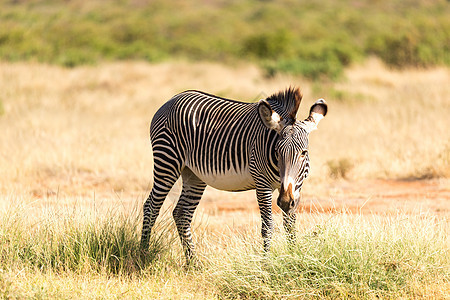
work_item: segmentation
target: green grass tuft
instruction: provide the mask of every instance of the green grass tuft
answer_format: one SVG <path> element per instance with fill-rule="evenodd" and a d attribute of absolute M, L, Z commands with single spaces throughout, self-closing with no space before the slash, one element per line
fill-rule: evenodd
<path fill-rule="evenodd" d="M 448 281 L 450 260 L 449 256 L 448 239 L 445 222 L 441 223 L 432 217 L 373 217 L 369 220 L 355 216 L 342 214 L 330 220 L 320 220 L 318 225 L 301 233 L 296 244 L 291 247 L 286 246 L 285 240 L 279 240 L 274 243 L 272 251 L 266 255 L 254 251 L 251 243 L 240 247 L 229 256 L 228 261 L 212 268 L 219 271 L 212 273 L 212 277 L 224 297 L 248 299 L 325 298 L 331 299 L 342 298 L 358 299 L 409 297 L 426 297 L 425 290 L 418 290 L 416 285 L 425 286 L 433 283 L 437 286 Z M 438 297 L 445 295 L 445 288 L 434 290 Z"/>
<path fill-rule="evenodd" d="M 103 216 L 89 217 L 81 217 L 69 214 L 60 216 L 52 215 L 35 223 L 27 224 L 25 216 L 21 211 L 4 214 L 1 224 L 0 255 L 0 267 L 5 269 L 12 265 L 18 265 L 28 268 L 34 268 L 44 271 L 49 270 L 57 272 L 68 271 L 81 273 L 88 272 L 119 274 L 125 274 L 136 273 L 149 267 L 153 267 L 163 257 L 168 255 L 173 239 L 171 224 L 160 224 L 155 232 L 151 237 L 149 249 L 143 257 L 139 246 L 141 218 L 135 213 L 127 214 L 110 211 Z"/>

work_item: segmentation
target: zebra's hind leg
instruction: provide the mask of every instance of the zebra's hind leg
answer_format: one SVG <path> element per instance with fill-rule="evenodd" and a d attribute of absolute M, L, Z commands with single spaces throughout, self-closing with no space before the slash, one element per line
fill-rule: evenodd
<path fill-rule="evenodd" d="M 153 227 L 158 216 L 162 205 L 167 195 L 179 177 L 181 172 L 179 171 L 174 171 L 173 174 L 169 174 L 163 173 L 158 171 L 158 167 L 155 160 L 154 181 L 152 190 L 149 196 L 145 202 L 143 208 L 143 224 L 140 248 L 144 251 L 148 250 L 149 244 L 149 240 L 152 227 Z"/>
<path fill-rule="evenodd" d="M 189 169 L 185 168 L 182 173 L 183 186 L 181 194 L 177 204 L 173 212 L 173 215 L 181 241 L 185 253 L 187 266 L 191 264 L 195 258 L 194 245 L 192 240 L 191 225 L 192 218 L 206 187 L 206 184 L 200 179 Z"/>

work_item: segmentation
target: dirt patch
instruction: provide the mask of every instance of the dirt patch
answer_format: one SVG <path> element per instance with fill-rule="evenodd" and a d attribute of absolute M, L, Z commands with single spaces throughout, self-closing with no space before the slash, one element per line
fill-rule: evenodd
<path fill-rule="evenodd" d="M 346 212 L 357 214 L 388 214 L 405 213 L 410 214 L 429 213 L 443 217 L 450 217 L 450 179 L 442 179 L 438 180 L 374 180 L 352 181 L 338 180 L 321 183 L 309 182 L 302 194 L 302 201 L 298 209 L 299 213 L 333 213 Z M 109 183 L 101 183 L 86 189 L 80 189 L 84 192 L 77 194 L 63 189 L 54 191 L 49 189 L 43 194 L 32 194 L 33 207 L 72 207 L 76 206 L 101 208 L 121 206 L 139 210 L 148 195 L 150 188 L 133 190 L 125 189 L 117 192 L 112 189 Z M 197 210 L 210 216 L 238 216 L 238 219 L 247 218 L 242 215 L 254 214 L 259 217 L 259 211 L 255 191 L 250 191 L 233 193 L 218 190 L 208 187 Z M 164 204 L 170 212 L 176 204 L 181 188 L 181 183 L 178 182 L 169 194 Z M 273 209 L 276 214 L 280 212 L 275 200 L 278 192 L 274 193 Z"/>
<path fill-rule="evenodd" d="M 450 180 L 442 180 L 412 181 L 404 180 L 367 180 L 363 181 L 336 181 L 325 184 L 320 187 L 321 192 L 308 192 L 302 194 L 302 204 L 299 208 L 299 212 L 307 212 L 334 213 L 344 211 L 366 214 L 391 214 L 400 212 L 407 213 L 425 212 L 442 215 L 450 215 Z M 210 213 L 222 214 L 246 211 L 252 212 L 259 211 L 254 191 L 242 193 L 228 193 L 210 189 L 205 192 L 205 196 L 201 203 L 200 208 Z M 280 211 L 274 202 L 274 211 Z"/>

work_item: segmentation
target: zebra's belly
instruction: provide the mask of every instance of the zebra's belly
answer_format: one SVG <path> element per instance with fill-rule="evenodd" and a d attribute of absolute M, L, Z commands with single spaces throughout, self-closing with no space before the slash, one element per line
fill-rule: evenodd
<path fill-rule="evenodd" d="M 211 174 L 203 173 L 194 167 L 190 167 L 191 171 L 198 177 L 208 185 L 217 189 L 227 191 L 243 191 L 253 189 L 255 188 L 255 184 L 249 172 L 237 172 L 233 170 L 230 170 L 224 173 L 216 174 Z"/>

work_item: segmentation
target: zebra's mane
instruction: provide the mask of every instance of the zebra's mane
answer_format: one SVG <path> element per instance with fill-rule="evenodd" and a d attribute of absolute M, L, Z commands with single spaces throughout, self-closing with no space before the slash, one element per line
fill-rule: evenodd
<path fill-rule="evenodd" d="M 272 95 L 266 99 L 269 103 L 274 111 L 278 113 L 285 121 L 286 123 L 290 125 L 294 123 L 296 119 L 296 115 L 302 99 L 302 94 L 299 88 L 290 87 L 284 91 L 279 92 Z"/>

